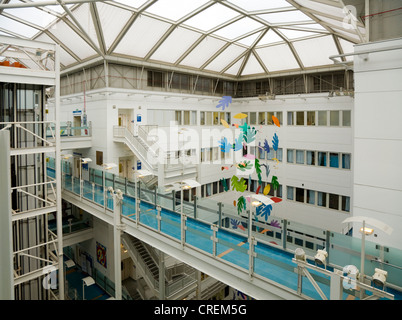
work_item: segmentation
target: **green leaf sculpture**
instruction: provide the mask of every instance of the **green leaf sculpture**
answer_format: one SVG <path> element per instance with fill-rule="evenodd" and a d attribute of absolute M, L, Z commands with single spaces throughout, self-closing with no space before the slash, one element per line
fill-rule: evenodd
<path fill-rule="evenodd" d="M 232 190 L 235 190 L 239 192 L 244 192 L 246 190 L 247 186 L 244 178 L 242 178 L 239 180 L 237 176 L 233 175 L 231 179 Z"/>
<path fill-rule="evenodd" d="M 260 167 L 259 159 L 256 158 L 255 161 L 254 165 L 255 167 L 256 173 L 258 177 L 258 182 L 261 187 L 262 184 L 262 179 L 261 175 L 262 171 Z"/>
<path fill-rule="evenodd" d="M 238 199 L 237 204 L 237 211 L 239 215 L 240 215 L 243 210 L 246 210 L 246 199 L 242 196 L 241 195 Z"/>
<path fill-rule="evenodd" d="M 240 163 L 237 166 L 239 170 L 243 171 L 248 170 L 252 168 L 252 165 L 250 161 L 244 161 Z"/>
<path fill-rule="evenodd" d="M 271 182 L 272 187 L 273 185 L 274 190 L 276 190 L 279 186 L 278 178 L 275 176 L 273 176 Z"/>

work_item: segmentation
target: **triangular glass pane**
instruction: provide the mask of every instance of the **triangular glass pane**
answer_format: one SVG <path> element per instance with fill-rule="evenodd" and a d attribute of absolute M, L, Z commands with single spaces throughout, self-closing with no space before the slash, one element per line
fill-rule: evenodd
<path fill-rule="evenodd" d="M 207 0 L 193 0 L 189 1 L 175 0 L 159 0 L 145 11 L 174 21 L 179 20 L 199 7 L 203 5 L 209 1 Z"/>
<path fill-rule="evenodd" d="M 252 75 L 256 74 L 265 73 L 265 72 L 261 65 L 253 53 L 251 53 L 249 58 L 245 66 L 241 75 Z"/>
<path fill-rule="evenodd" d="M 269 71 L 277 71 L 295 69 L 301 69 L 288 45 L 286 43 L 284 44 L 274 45 L 262 48 L 256 49 L 256 52 L 262 61 Z"/>
<path fill-rule="evenodd" d="M 271 0 L 267 1 L 255 0 L 231 0 L 228 2 L 230 2 L 239 7 L 247 11 L 251 11 L 264 10 L 278 8 L 288 7 L 291 6 L 286 0 Z"/>
<path fill-rule="evenodd" d="M 224 28 L 220 29 L 213 34 L 232 40 L 240 36 L 257 29 L 263 27 L 263 25 L 256 21 L 246 17 L 235 22 L 230 24 Z"/>
<path fill-rule="evenodd" d="M 220 49 L 224 46 L 225 42 L 221 40 L 208 36 L 195 48 L 191 51 L 189 55 L 181 62 L 181 65 L 185 65 L 193 67 L 200 67 L 214 55 Z"/>
<path fill-rule="evenodd" d="M 209 69 L 208 70 L 220 72 L 222 70 L 238 57 L 243 53 L 244 53 L 246 49 L 237 45 L 231 45 L 227 48 L 220 54 L 210 63 L 208 65 L 205 69 Z"/>
<path fill-rule="evenodd" d="M 16 21 L 12 19 L 10 19 L 2 15 L 0 15 L 0 27 L 3 29 L 11 31 L 11 32 L 19 35 L 22 37 L 32 38 L 33 36 L 39 32 L 39 30 L 30 27 L 26 25 Z"/>
<path fill-rule="evenodd" d="M 132 15 L 131 11 L 126 10 L 113 6 L 100 2 L 96 3 L 100 22 L 100 25 L 102 29 L 106 47 L 107 51 L 108 50 L 123 28 L 129 19 Z M 119 19 L 114 18 L 119 16 Z"/>
<path fill-rule="evenodd" d="M 247 46 L 251 46 L 258 37 L 260 36 L 261 32 L 257 32 L 257 33 L 251 35 L 247 37 L 241 39 L 237 41 L 237 42 Z"/>
<path fill-rule="evenodd" d="M 273 29 L 270 29 L 258 43 L 257 46 L 269 45 L 275 43 L 282 42 L 285 40 L 277 34 Z"/>
<path fill-rule="evenodd" d="M 296 22 L 307 21 L 313 21 L 312 19 L 300 11 L 296 10 L 295 11 L 279 12 L 277 13 L 263 14 L 257 16 L 272 24 L 283 24 Z"/>
<path fill-rule="evenodd" d="M 189 26 L 199 29 L 203 31 L 208 31 L 230 20 L 239 15 L 239 13 L 220 4 L 216 4 L 212 6 L 199 13 L 190 19 L 185 21 L 184 23 Z"/>
<path fill-rule="evenodd" d="M 289 29 L 277 28 L 277 30 L 283 34 L 287 39 L 291 40 L 295 39 L 300 38 L 319 35 L 318 33 L 309 32 L 296 30 Z"/>
<path fill-rule="evenodd" d="M 229 68 L 229 69 L 224 72 L 226 74 L 233 75 L 237 75 L 242 64 L 245 58 L 243 57 Z"/>

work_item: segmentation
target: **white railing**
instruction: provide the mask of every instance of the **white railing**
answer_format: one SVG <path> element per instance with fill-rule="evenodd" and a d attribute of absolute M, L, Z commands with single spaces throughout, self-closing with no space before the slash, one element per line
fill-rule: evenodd
<path fill-rule="evenodd" d="M 127 145 L 136 152 L 137 156 L 147 165 L 150 170 L 155 171 L 157 170 L 156 164 L 157 162 L 157 155 L 149 149 L 148 149 L 140 142 L 138 138 L 133 135 L 128 129 L 124 127 L 114 126 L 113 129 L 113 136 L 119 138 L 124 138 Z"/>

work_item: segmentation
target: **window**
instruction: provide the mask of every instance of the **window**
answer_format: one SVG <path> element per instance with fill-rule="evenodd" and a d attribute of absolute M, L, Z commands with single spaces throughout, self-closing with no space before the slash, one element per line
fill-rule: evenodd
<path fill-rule="evenodd" d="M 274 154 L 275 150 L 274 152 L 273 148 L 270 148 L 270 152 L 268 153 L 267 154 L 267 160 L 271 160 L 275 157 Z"/>
<path fill-rule="evenodd" d="M 256 148 L 258 149 L 258 158 L 261 159 L 265 159 L 265 150 L 261 147 Z"/>
<path fill-rule="evenodd" d="M 219 125 L 219 112 L 213 112 L 213 124 L 215 125 Z"/>
<path fill-rule="evenodd" d="M 319 192 L 318 190 L 317 195 L 317 205 L 322 207 L 326 207 L 326 193 L 323 192 Z"/>
<path fill-rule="evenodd" d="M 225 115 L 225 119 L 228 124 L 231 124 L 231 113 L 230 112 L 226 112 Z"/>
<path fill-rule="evenodd" d="M 307 190 L 306 193 L 307 193 L 307 197 L 306 202 L 309 204 L 313 204 L 314 206 L 315 202 L 315 191 L 311 190 Z"/>
<path fill-rule="evenodd" d="M 206 125 L 207 125 L 211 126 L 212 124 L 212 112 L 206 112 Z"/>
<path fill-rule="evenodd" d="M 339 196 L 335 194 L 329 194 L 329 208 L 338 210 L 339 208 Z"/>
<path fill-rule="evenodd" d="M 294 200 L 294 187 L 287 186 L 287 199 L 290 200 Z"/>
<path fill-rule="evenodd" d="M 201 148 L 201 162 L 204 162 L 206 159 L 205 152 L 205 148 Z"/>
<path fill-rule="evenodd" d="M 101 151 L 96 151 L 96 164 L 100 166 L 104 165 L 103 164 L 103 152 Z"/>
<path fill-rule="evenodd" d="M 191 111 L 191 125 L 197 125 L 197 111 Z"/>
<path fill-rule="evenodd" d="M 318 152 L 318 164 L 319 166 L 323 166 L 325 167 L 327 166 L 326 162 L 327 164 L 327 153 L 325 152 Z"/>
<path fill-rule="evenodd" d="M 205 112 L 200 112 L 200 125 L 204 125 L 206 124 L 205 117 Z"/>
<path fill-rule="evenodd" d="M 281 126 L 283 123 L 283 113 L 281 110 L 280 112 L 276 112 L 276 116 Z"/>
<path fill-rule="evenodd" d="M 163 79 L 163 74 L 160 72 L 152 71 L 148 71 L 147 83 L 149 87 L 162 87 Z"/>
<path fill-rule="evenodd" d="M 306 164 L 309 165 L 315 165 L 315 151 L 306 151 Z"/>
<path fill-rule="evenodd" d="M 350 165 L 351 155 L 349 154 L 342 154 L 342 168 L 345 169 L 350 169 Z"/>
<path fill-rule="evenodd" d="M 339 154 L 337 153 L 329 153 L 330 161 L 330 167 L 337 168 L 339 168 Z"/>
<path fill-rule="evenodd" d="M 276 157 L 278 160 L 278 161 L 282 162 L 283 158 L 283 150 L 282 148 L 278 148 L 276 152 Z"/>
<path fill-rule="evenodd" d="M 304 150 L 296 150 L 296 163 L 299 164 L 304 164 Z"/>
<path fill-rule="evenodd" d="M 250 112 L 250 123 L 248 124 L 252 125 L 256 125 L 256 120 L 257 122 L 256 117 L 256 112 Z"/>
<path fill-rule="evenodd" d="M 212 188 L 211 183 L 207 183 L 209 184 L 206 184 L 206 197 L 211 196 L 212 194 L 212 190 L 211 190 Z"/>
<path fill-rule="evenodd" d="M 341 198 L 342 204 L 342 211 L 349 212 L 350 212 L 350 197 L 346 196 L 342 196 L 342 200 Z"/>
<path fill-rule="evenodd" d="M 287 112 L 287 125 L 294 125 L 294 116 L 293 112 Z"/>
<path fill-rule="evenodd" d="M 274 112 L 267 112 L 267 124 L 270 125 L 274 125 L 274 123 L 272 119 L 272 116 L 274 116 Z"/>
<path fill-rule="evenodd" d="M 347 110 L 343 110 L 345 111 L 342 111 L 342 125 L 345 126 L 351 126 L 351 111 Z"/>
<path fill-rule="evenodd" d="M 265 112 L 259 112 L 258 115 L 258 124 L 260 125 L 264 125 L 266 124 L 265 117 Z"/>
<path fill-rule="evenodd" d="M 330 111 L 330 126 L 339 126 L 339 111 Z"/>
<path fill-rule="evenodd" d="M 296 188 L 296 201 L 299 202 L 303 202 L 304 204 L 304 189 L 302 188 Z"/>
<path fill-rule="evenodd" d="M 179 126 L 180 125 L 182 124 L 182 111 L 175 111 L 175 120 Z"/>
<path fill-rule="evenodd" d="M 214 195 L 218 193 L 218 182 L 216 181 L 214 182 L 213 183 L 213 193 Z"/>
<path fill-rule="evenodd" d="M 190 111 L 184 111 L 184 125 L 190 125 Z"/>
<path fill-rule="evenodd" d="M 282 198 L 282 185 L 279 185 L 276 191 L 276 196 L 280 198 Z"/>
<path fill-rule="evenodd" d="M 321 126 L 327 126 L 327 111 L 318 111 L 318 125 Z"/>
<path fill-rule="evenodd" d="M 307 114 L 307 125 L 310 126 L 315 126 L 315 111 L 308 111 Z"/>
<path fill-rule="evenodd" d="M 296 112 L 296 124 L 299 125 L 304 125 L 304 112 L 302 111 L 298 112 Z"/>
<path fill-rule="evenodd" d="M 294 163 L 294 150 L 292 149 L 287 149 L 287 162 L 290 163 Z"/>

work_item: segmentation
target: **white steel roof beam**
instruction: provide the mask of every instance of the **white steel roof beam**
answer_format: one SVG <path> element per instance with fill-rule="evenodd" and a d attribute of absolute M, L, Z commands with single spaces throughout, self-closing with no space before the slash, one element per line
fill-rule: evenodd
<path fill-rule="evenodd" d="M 60 1 L 58 0 L 50 0 L 46 1 L 25 2 L 11 3 L 6 3 L 8 4 L 2 3 L 0 5 L 0 10 L 5 9 L 23 8 L 30 7 L 38 7 L 56 5 L 61 5 Z M 79 4 L 91 2 L 104 2 L 108 0 L 64 0 L 61 2 L 65 5 L 74 4 Z"/>

